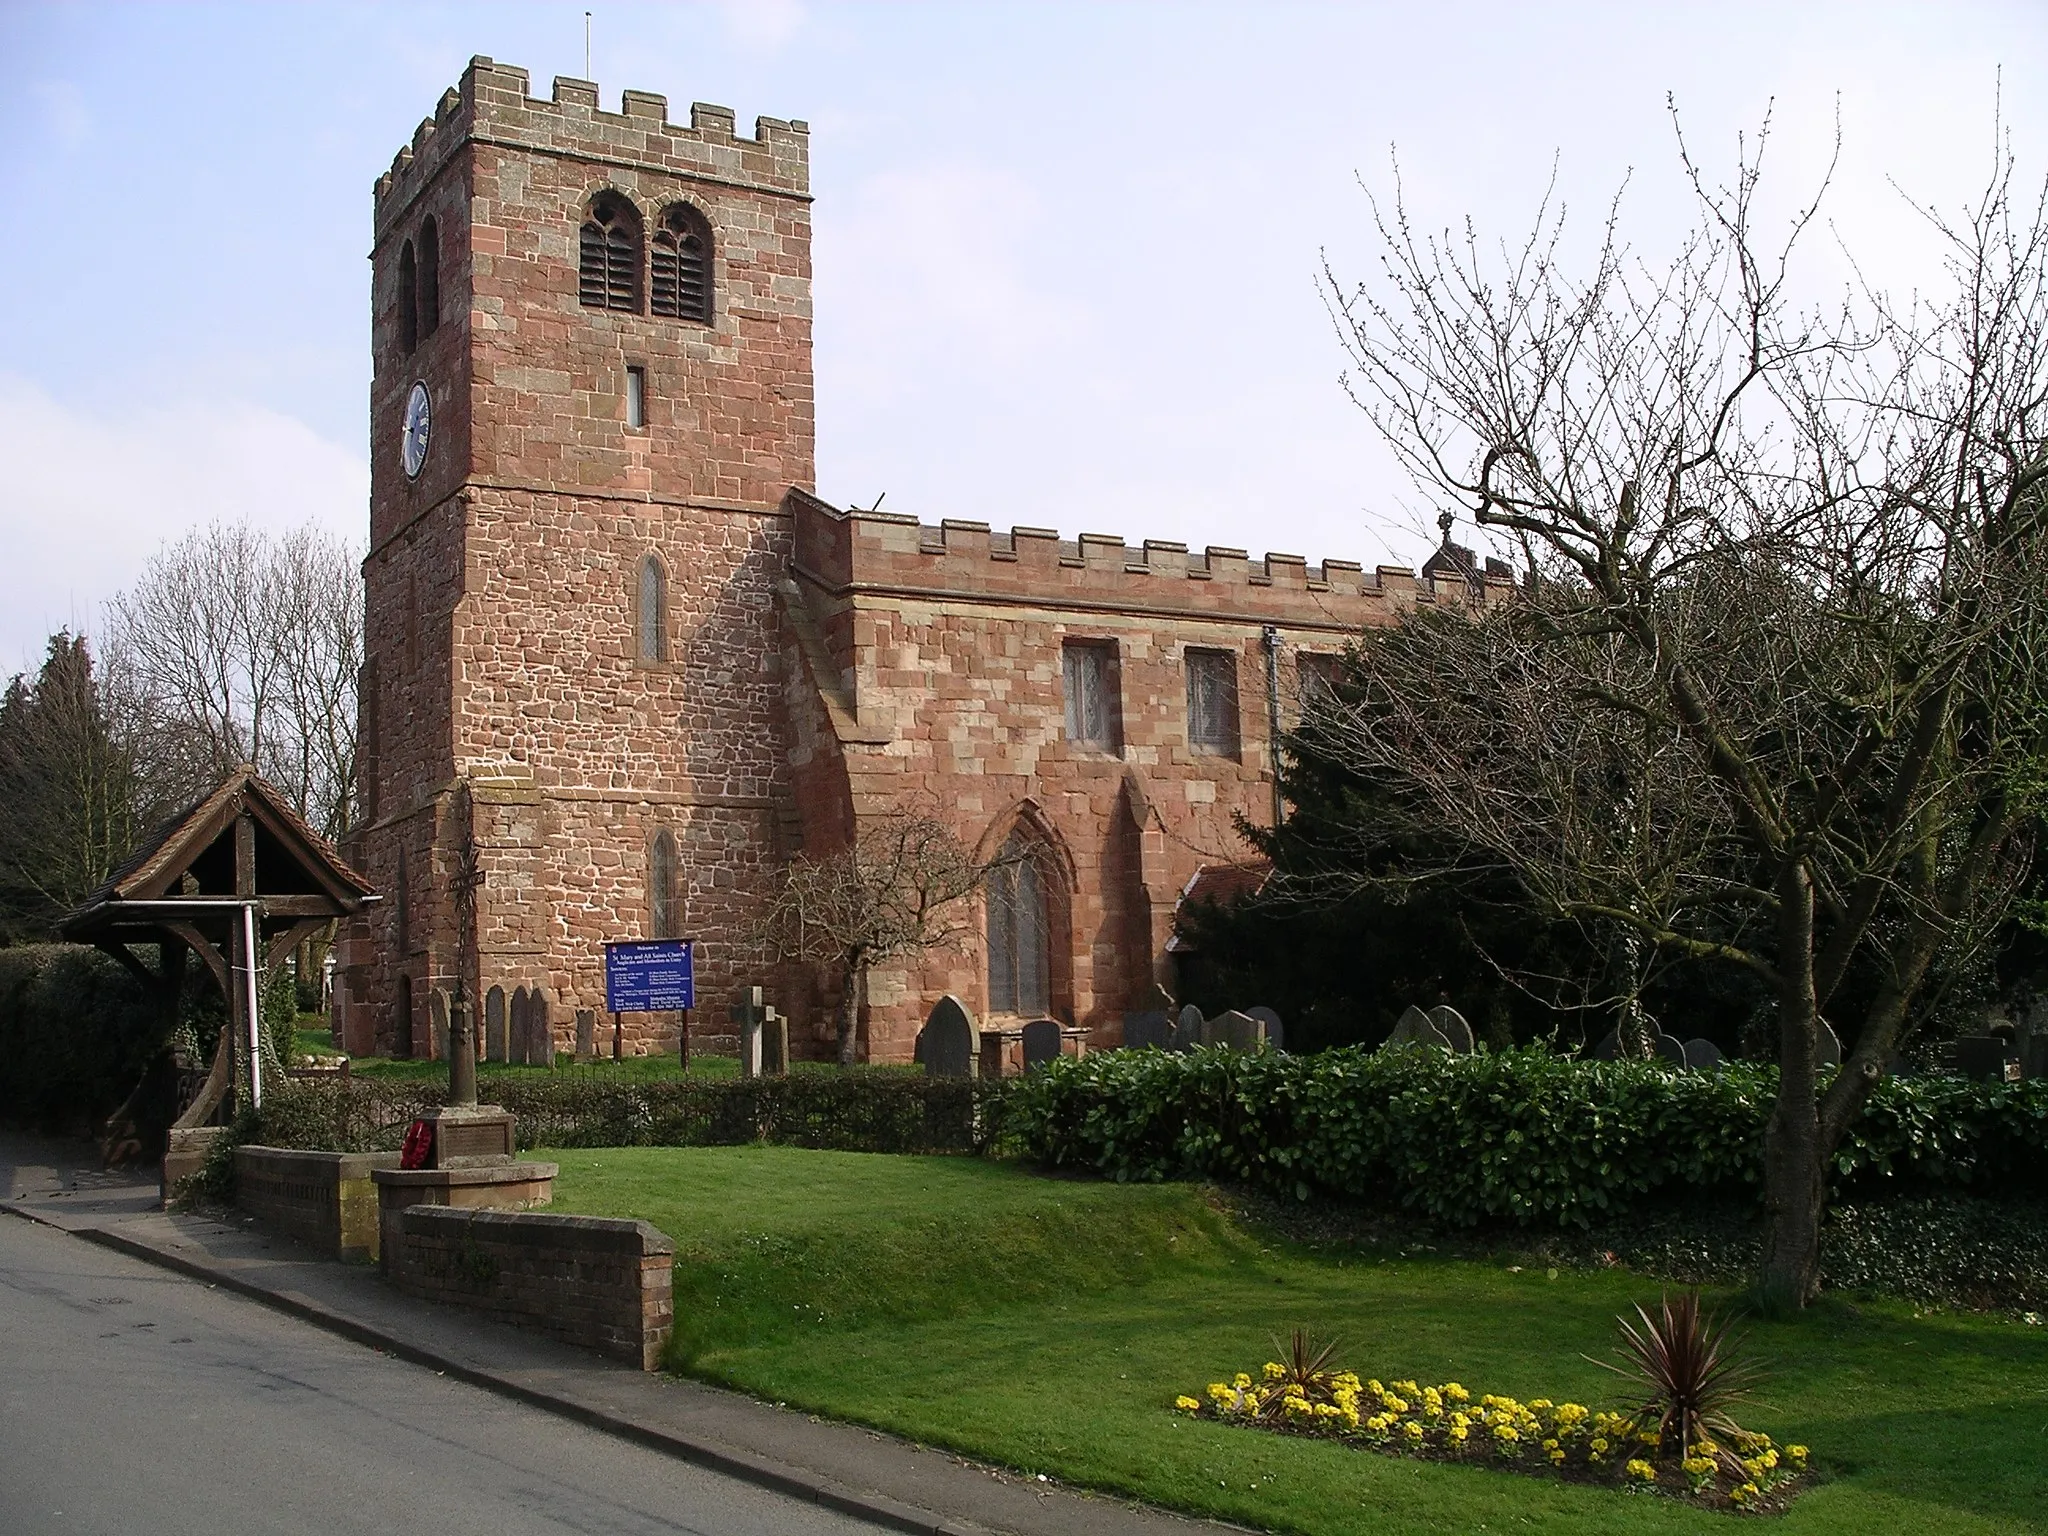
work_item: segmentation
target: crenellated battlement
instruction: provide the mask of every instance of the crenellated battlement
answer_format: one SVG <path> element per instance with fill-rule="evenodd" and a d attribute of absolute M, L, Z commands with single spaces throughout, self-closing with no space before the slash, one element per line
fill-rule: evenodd
<path fill-rule="evenodd" d="M 1495 600 L 1513 592 L 1513 579 L 1498 567 L 1474 579 L 1458 570 L 1380 566 L 1369 572 L 1358 562 L 1330 558 L 1313 564 L 1300 555 L 1273 552 L 1254 560 L 1244 550 L 1210 545 L 1197 553 L 1178 541 L 1146 540 L 1134 547 L 1119 537 L 1085 533 L 1068 540 L 1052 529 L 1023 526 L 1000 532 L 981 522 L 949 519 L 933 526 L 899 514 L 839 508 L 794 490 L 787 501 L 793 515 L 797 572 L 836 595 L 862 593 L 1091 609 L 1211 615 L 1221 621 L 1288 622 L 1322 628 L 1355 628 L 1385 621 L 1415 602 Z"/>
<path fill-rule="evenodd" d="M 422 120 L 375 186 L 375 223 L 381 235 L 463 142 L 479 141 L 584 158 L 603 165 L 737 185 L 808 200 L 808 125 L 804 121 L 757 117 L 752 138 L 739 136 L 731 107 L 693 103 L 688 124 L 671 123 L 665 96 L 631 89 L 622 92 L 618 112 L 604 111 L 596 83 L 556 76 L 549 100 L 531 98 L 529 72 L 479 55 L 471 60 L 457 85 L 444 92 L 433 115 Z"/>

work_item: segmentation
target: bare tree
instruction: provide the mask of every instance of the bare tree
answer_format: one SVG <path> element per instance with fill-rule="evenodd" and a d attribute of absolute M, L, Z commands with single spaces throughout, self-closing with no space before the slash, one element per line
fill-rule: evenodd
<path fill-rule="evenodd" d="M 822 859 L 799 857 L 789 868 L 763 922 L 771 949 L 780 959 L 823 961 L 837 965 L 841 984 L 836 1028 L 840 1065 L 851 1066 L 855 1062 L 858 1013 L 870 969 L 888 960 L 921 955 L 953 943 L 971 930 L 971 898 L 994 868 L 1012 860 L 1006 855 L 984 865 L 941 822 L 926 816 L 898 813 L 865 823 L 851 844 Z"/>
<path fill-rule="evenodd" d="M 254 763 L 320 832 L 337 839 L 351 826 L 356 746 L 356 686 L 363 655 L 362 600 L 354 550 L 310 524 L 276 538 L 254 527 L 217 525 L 191 532 L 158 552 L 132 587 L 109 604 L 107 634 L 111 676 L 166 776 L 177 771 L 196 783 L 219 777 L 244 761 Z"/>
<path fill-rule="evenodd" d="M 1711 185 L 1679 137 L 1679 160 L 1697 201 L 1698 229 L 1658 268 L 1628 256 L 1610 212 L 1601 249 L 1576 279 L 1560 259 L 1561 216 L 1546 208 L 1527 242 L 1490 251 L 1474 232 L 1419 238 L 1397 193 L 1380 217 L 1384 278 L 1328 292 L 1353 358 L 1352 392 L 1419 485 L 1507 539 L 1531 572 L 1524 596 L 1469 621 L 1437 612 L 1362 645 L 1358 697 L 1327 712 L 1332 751 L 1395 782 L 1414 821 L 1512 871 L 1549 910 L 1631 933 L 1663 955 L 1746 967 L 1776 996 L 1779 1089 L 1767 1139 L 1765 1291 L 1795 1305 L 1815 1293 L 1827 1161 L 1890 1063 L 1931 968 L 1978 943 L 2010 899 L 2040 807 L 2048 707 L 2048 228 L 2042 197 L 2016 197 L 2012 158 L 2003 151 L 1985 194 L 1959 218 L 1918 210 L 1946 249 L 1946 272 L 1908 303 L 1861 283 L 1822 310 L 1792 299 L 1793 258 L 1816 220 L 1818 194 L 1774 247 L 1758 233 L 1757 194 L 1764 139 L 1740 153 L 1733 186 Z M 1850 1044 L 1832 1079 L 1816 1062 L 1824 1016 Z"/>

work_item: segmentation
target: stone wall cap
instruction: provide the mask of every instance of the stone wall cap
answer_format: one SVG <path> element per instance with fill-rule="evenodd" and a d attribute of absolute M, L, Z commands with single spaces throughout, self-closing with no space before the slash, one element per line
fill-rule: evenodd
<path fill-rule="evenodd" d="M 540 1162 L 512 1162 L 484 1166 L 407 1170 L 391 1167 L 373 1169 L 372 1177 L 377 1183 L 405 1187 L 431 1187 L 438 1184 L 470 1186 L 530 1182 L 555 1178 L 559 1165 Z"/>
<path fill-rule="evenodd" d="M 638 1219 L 426 1205 L 407 1206 L 398 1216 L 407 1231 L 422 1232 L 439 1227 L 466 1226 L 475 1235 L 563 1247 L 667 1255 L 674 1254 L 674 1240 L 648 1222 Z"/>
<path fill-rule="evenodd" d="M 396 1152 L 379 1152 L 367 1153 L 273 1147 L 259 1144 L 242 1144 L 235 1149 L 238 1160 L 246 1156 L 251 1160 L 276 1160 L 308 1167 L 336 1167 L 343 1178 L 361 1178 L 380 1169 L 397 1170 L 401 1154 Z"/>

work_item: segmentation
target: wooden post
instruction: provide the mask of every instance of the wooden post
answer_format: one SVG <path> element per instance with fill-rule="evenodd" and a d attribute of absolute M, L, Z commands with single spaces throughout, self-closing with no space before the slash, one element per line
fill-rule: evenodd
<path fill-rule="evenodd" d="M 690 1031 L 690 1010 L 686 1008 L 681 1011 L 681 1023 L 679 1045 L 681 1065 L 683 1071 L 687 1073 L 690 1063 L 689 1035 Z"/>
<path fill-rule="evenodd" d="M 615 1011 L 612 1015 L 614 1027 L 611 1056 L 614 1062 L 622 1061 L 622 1015 Z"/>

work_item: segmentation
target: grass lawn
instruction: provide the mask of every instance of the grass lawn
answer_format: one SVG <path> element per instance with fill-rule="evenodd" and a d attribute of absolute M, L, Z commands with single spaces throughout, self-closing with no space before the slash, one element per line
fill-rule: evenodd
<path fill-rule="evenodd" d="M 1300 1326 L 1343 1341 L 1342 1360 L 1365 1375 L 1460 1381 L 1474 1391 L 1607 1402 L 1612 1379 L 1581 1356 L 1611 1354 L 1615 1313 L 1658 1294 L 1657 1282 L 1617 1271 L 1509 1272 L 1507 1264 L 1386 1251 L 1310 1252 L 1235 1226 L 1190 1185 L 1124 1186 L 1044 1178 L 990 1162 L 744 1147 L 546 1152 L 561 1165 L 555 1210 L 647 1218 L 676 1239 L 677 1363 L 694 1374 L 834 1417 L 856 1420 L 1012 1467 L 1267 1529 L 1316 1534 L 1469 1531 L 1652 1532 L 1726 1530 L 1731 1519 L 1658 1498 L 1555 1483 L 1481 1468 L 1432 1465 L 1178 1417 L 1172 1397 L 1271 1357 L 1270 1336 Z M 1782 1518 L 1785 1533 L 2048 1531 L 2048 1329 L 1878 1300 L 1830 1299 L 1794 1320 L 1754 1322 L 1749 1333 L 1771 1376 L 1747 1421 L 1784 1441 L 1809 1443 L 1824 1478 Z"/>

